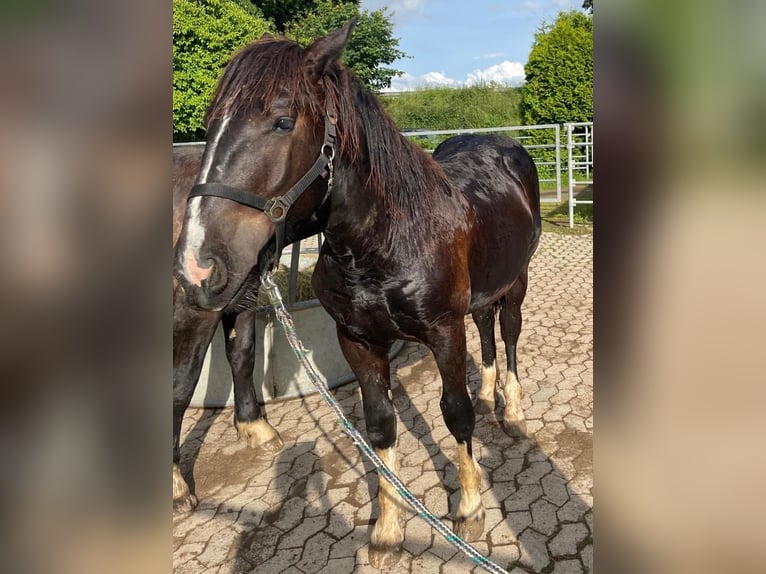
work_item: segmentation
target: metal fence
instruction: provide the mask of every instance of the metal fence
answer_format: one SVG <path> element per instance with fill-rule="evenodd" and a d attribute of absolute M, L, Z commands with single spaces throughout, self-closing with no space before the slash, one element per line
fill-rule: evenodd
<path fill-rule="evenodd" d="M 575 188 L 579 185 L 593 185 L 593 122 L 576 122 L 564 124 L 567 136 L 567 166 L 569 217 L 570 228 L 574 227 L 574 209 L 577 204 L 593 204 L 593 199 L 576 199 L 575 194 Z"/>

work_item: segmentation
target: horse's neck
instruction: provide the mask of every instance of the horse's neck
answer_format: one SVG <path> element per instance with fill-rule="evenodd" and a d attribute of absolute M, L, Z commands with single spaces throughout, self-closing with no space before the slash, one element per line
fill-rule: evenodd
<path fill-rule="evenodd" d="M 339 165 L 335 168 L 334 183 L 330 197 L 332 207 L 328 224 L 328 228 L 342 229 L 352 223 L 358 226 L 363 225 L 366 221 L 364 214 L 376 210 L 377 205 L 373 194 L 366 185 L 367 174 L 355 166 Z"/>
<path fill-rule="evenodd" d="M 331 193 L 331 207 L 325 233 L 337 253 L 352 253 L 372 262 L 390 255 L 392 247 L 396 244 L 402 249 L 433 234 L 460 209 L 458 198 L 451 196 L 449 185 L 431 158 L 402 139 L 398 131 L 377 131 L 372 137 L 369 132 L 377 128 L 365 125 L 365 120 L 359 120 L 363 125 L 360 136 L 362 150 L 386 150 L 389 155 L 368 158 L 366 151 L 351 164 L 340 158 L 335 167 L 335 185 Z M 371 163 L 377 164 L 377 173 L 384 181 L 371 182 Z M 412 169 L 396 171 L 397 165 L 403 162 Z"/>
<path fill-rule="evenodd" d="M 366 184 L 369 173 L 357 166 L 337 166 L 335 174 L 335 183 L 330 195 L 331 207 L 325 230 L 326 240 L 339 252 L 350 250 L 357 252 L 367 249 L 373 239 L 381 240 L 386 221 L 385 209 L 380 200 Z"/>

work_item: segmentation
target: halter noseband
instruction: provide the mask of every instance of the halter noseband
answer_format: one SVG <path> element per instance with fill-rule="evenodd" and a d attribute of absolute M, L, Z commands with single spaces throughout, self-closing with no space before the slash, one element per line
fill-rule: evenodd
<path fill-rule="evenodd" d="M 276 247 L 274 269 L 278 268 L 285 237 L 285 222 L 288 211 L 295 202 L 322 173 L 327 167 L 328 175 L 328 188 L 322 203 L 327 199 L 331 190 L 333 181 L 333 166 L 332 161 L 335 155 L 335 150 L 337 115 L 329 95 L 326 99 L 326 107 L 324 140 L 317 158 L 312 166 L 284 195 L 269 199 L 265 199 L 247 191 L 217 182 L 202 183 L 194 185 L 187 201 L 195 197 L 212 196 L 223 198 L 263 211 L 276 226 Z"/>

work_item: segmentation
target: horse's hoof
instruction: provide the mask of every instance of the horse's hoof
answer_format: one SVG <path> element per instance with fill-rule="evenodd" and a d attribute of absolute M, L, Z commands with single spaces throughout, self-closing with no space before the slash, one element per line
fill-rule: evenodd
<path fill-rule="evenodd" d="M 475 413 L 483 415 L 489 414 L 494 412 L 494 403 L 484 399 L 479 398 L 476 402 L 474 409 Z"/>
<path fill-rule="evenodd" d="M 183 477 L 177 463 L 173 463 L 172 467 L 173 483 L 172 481 L 173 507 L 173 511 L 174 515 L 179 515 L 191 512 L 196 506 L 198 502 L 196 497 L 191 491 L 187 483 Z"/>
<path fill-rule="evenodd" d="M 189 492 L 187 494 L 173 500 L 173 511 L 174 515 L 181 515 L 190 513 L 197 505 L 198 501 L 195 495 Z"/>
<path fill-rule="evenodd" d="M 378 569 L 384 569 L 395 565 L 399 560 L 401 556 L 401 547 L 382 547 L 378 548 L 370 546 L 369 551 L 369 562 L 372 567 Z"/>
<path fill-rule="evenodd" d="M 503 420 L 502 425 L 505 433 L 512 437 L 522 438 L 527 436 L 527 426 L 525 420 L 517 421 L 511 421 Z"/>
<path fill-rule="evenodd" d="M 254 444 L 252 437 L 250 441 L 250 447 L 258 449 L 265 453 L 272 455 L 278 453 L 284 446 L 284 442 L 278 434 L 272 438 L 264 443 L 260 444 Z"/>
<path fill-rule="evenodd" d="M 481 516 L 469 518 L 459 518 L 455 520 L 454 530 L 457 535 L 467 542 L 473 542 L 481 539 L 484 531 L 485 523 L 485 514 L 483 510 L 480 515 Z"/>
<path fill-rule="evenodd" d="M 279 434 L 263 417 L 257 420 L 245 422 L 235 421 L 235 425 L 239 434 L 240 438 L 246 439 L 250 448 L 257 449 L 268 454 L 274 454 L 280 451 L 283 447 L 284 443 Z"/>

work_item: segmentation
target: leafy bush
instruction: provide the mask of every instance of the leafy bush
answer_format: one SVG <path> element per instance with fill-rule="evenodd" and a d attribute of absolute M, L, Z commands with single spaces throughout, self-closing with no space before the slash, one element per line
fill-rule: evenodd
<path fill-rule="evenodd" d="M 593 25 L 592 16 L 576 11 L 560 14 L 552 25 L 544 25 L 537 34 L 525 70 L 527 80 L 521 90 L 522 95 L 520 111 L 522 120 L 526 125 L 591 121 L 593 117 Z"/>
<path fill-rule="evenodd" d="M 174 141 L 204 139 L 202 119 L 218 79 L 227 61 L 236 50 L 271 30 L 271 23 L 253 14 L 253 10 L 246 10 L 233 0 L 173 0 L 173 119 Z"/>
<path fill-rule="evenodd" d="M 525 66 L 526 82 L 521 89 L 520 115 L 523 123 L 527 125 L 593 121 L 593 30 L 592 17 L 578 10 L 559 14 L 553 24 L 543 24 L 536 35 L 528 61 Z M 529 145 L 543 143 L 544 133 L 530 133 Z M 543 161 L 554 161 L 555 150 L 540 150 L 540 156 Z M 566 132 L 561 129 L 561 143 L 562 162 L 566 162 Z M 553 177 L 553 170 L 549 167 L 542 167 L 541 178 Z M 566 173 L 562 173 L 562 180 L 566 180 Z"/>

